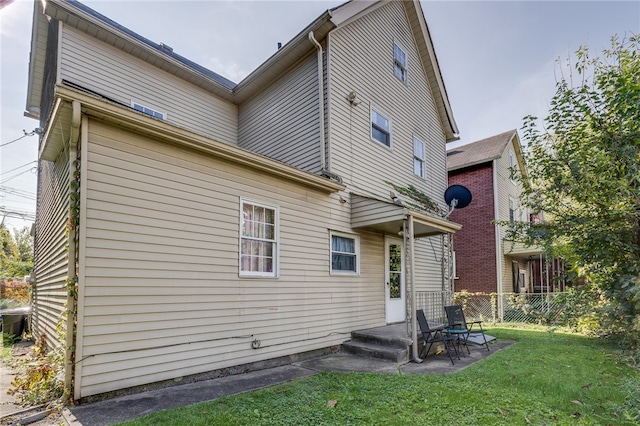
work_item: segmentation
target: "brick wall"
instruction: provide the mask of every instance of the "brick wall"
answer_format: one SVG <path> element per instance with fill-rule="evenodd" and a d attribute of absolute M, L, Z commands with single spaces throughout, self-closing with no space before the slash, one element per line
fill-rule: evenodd
<path fill-rule="evenodd" d="M 491 222 L 494 218 L 494 201 L 492 167 L 492 163 L 485 164 L 455 171 L 449 173 L 449 185 L 457 184 L 465 186 L 472 192 L 472 203 L 464 209 L 456 210 L 450 215 L 450 220 L 463 225 L 463 228 L 454 234 L 454 249 L 456 253 L 456 262 L 457 278 L 454 283 L 455 291 L 466 290 L 473 292 L 497 292 L 495 238 L 494 226 Z"/>

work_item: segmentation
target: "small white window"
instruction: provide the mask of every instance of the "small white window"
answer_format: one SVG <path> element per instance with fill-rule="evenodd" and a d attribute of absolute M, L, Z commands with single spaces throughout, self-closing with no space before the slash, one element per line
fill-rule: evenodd
<path fill-rule="evenodd" d="M 425 144 L 420 140 L 414 137 L 413 144 L 413 154 L 414 174 L 424 179 L 425 177 Z"/>
<path fill-rule="evenodd" d="M 514 177 L 516 172 L 516 159 L 514 154 L 511 150 L 510 152 L 509 150 L 510 173 L 510 179 L 512 183 L 515 183 Z"/>
<path fill-rule="evenodd" d="M 359 237 L 355 235 L 332 232 L 330 233 L 331 243 L 330 251 L 331 257 L 331 274 L 359 274 Z"/>
<path fill-rule="evenodd" d="M 391 121 L 373 108 L 371 108 L 371 138 L 379 142 L 388 147 L 391 147 Z"/>
<path fill-rule="evenodd" d="M 278 208 L 250 201 L 241 200 L 240 227 L 240 276 L 269 277 L 277 277 L 278 243 Z"/>
<path fill-rule="evenodd" d="M 161 112 L 143 105 L 139 103 L 132 101 L 131 105 L 133 109 L 134 109 L 141 112 L 156 118 L 164 120 L 166 119 L 166 114 L 163 112 Z"/>
<path fill-rule="evenodd" d="M 516 202 L 514 198 L 510 197 L 509 198 L 509 220 L 512 226 L 515 225 L 516 213 Z"/>
<path fill-rule="evenodd" d="M 408 82 L 407 81 L 407 69 L 408 71 L 407 62 L 407 56 L 405 52 L 398 46 L 395 42 L 393 46 L 394 54 L 394 75 L 404 83 Z"/>

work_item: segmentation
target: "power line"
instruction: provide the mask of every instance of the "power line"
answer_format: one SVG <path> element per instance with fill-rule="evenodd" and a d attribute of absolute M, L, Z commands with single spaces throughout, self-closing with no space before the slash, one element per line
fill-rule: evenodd
<path fill-rule="evenodd" d="M 17 167 L 13 169 L 6 171 L 3 172 L 4 174 L 9 173 L 14 171 L 32 164 L 37 162 L 37 160 L 35 160 L 30 162 L 29 162 L 23 165 Z"/>
<path fill-rule="evenodd" d="M 30 172 L 36 168 L 31 168 L 31 169 L 24 171 L 8 178 L 3 179 L 5 180 L 0 181 L 0 184 L 4 184 L 9 181 L 17 177 L 26 173 Z"/>
<path fill-rule="evenodd" d="M 27 132 L 23 130 L 24 134 L 24 135 L 18 138 L 8 142 L 1 144 L 0 143 L 0 147 L 3 147 L 16 142 L 28 136 L 32 136 L 36 134 L 37 132 L 35 129 L 34 131 L 27 133 Z"/>

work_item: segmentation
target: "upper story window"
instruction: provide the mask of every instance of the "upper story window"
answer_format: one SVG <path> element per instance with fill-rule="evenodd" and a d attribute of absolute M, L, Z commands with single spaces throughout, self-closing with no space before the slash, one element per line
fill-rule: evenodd
<path fill-rule="evenodd" d="M 256 203 L 251 201 L 241 200 L 240 235 L 240 276 L 269 277 L 277 277 L 278 243 L 278 211 L 276 207 Z"/>
<path fill-rule="evenodd" d="M 391 121 L 379 112 L 373 108 L 371 108 L 371 138 L 387 146 L 387 147 L 391 147 Z"/>
<path fill-rule="evenodd" d="M 164 120 L 166 119 L 166 113 L 158 111 L 143 105 L 136 102 L 132 101 L 131 105 L 133 109 L 137 110 L 153 117 L 158 118 Z"/>
<path fill-rule="evenodd" d="M 509 198 L 509 220 L 512 226 L 516 225 L 515 224 L 516 214 L 516 202 L 514 198 L 510 197 Z"/>
<path fill-rule="evenodd" d="M 414 174 L 422 178 L 425 178 L 425 144 L 420 140 L 414 137 L 413 144 L 413 158 Z"/>
<path fill-rule="evenodd" d="M 514 153 L 511 151 L 509 151 L 509 159 L 510 175 L 510 179 L 512 183 L 516 183 L 514 179 L 515 174 L 516 170 L 516 159 Z"/>
<path fill-rule="evenodd" d="M 408 66 L 407 65 L 407 55 L 397 43 L 394 43 L 393 47 L 394 53 L 394 75 L 404 83 L 408 82 L 407 81 Z"/>
<path fill-rule="evenodd" d="M 331 274 L 357 274 L 359 271 L 359 238 L 355 235 L 332 232 L 330 233 L 331 243 L 330 251 L 331 255 Z"/>

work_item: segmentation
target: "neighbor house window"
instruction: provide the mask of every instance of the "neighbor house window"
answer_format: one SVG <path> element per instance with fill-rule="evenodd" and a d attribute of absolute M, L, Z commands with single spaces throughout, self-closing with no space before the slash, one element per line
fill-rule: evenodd
<path fill-rule="evenodd" d="M 515 217 L 516 203 L 515 199 L 514 199 L 510 197 L 509 200 L 509 220 L 512 226 L 516 225 L 515 224 Z"/>
<path fill-rule="evenodd" d="M 240 276 L 271 277 L 277 276 L 278 242 L 278 211 L 276 207 L 261 204 L 250 201 L 241 200 L 240 235 Z"/>
<path fill-rule="evenodd" d="M 387 147 L 391 147 L 391 121 L 379 112 L 373 108 L 371 108 L 371 137 L 375 140 L 387 146 Z"/>
<path fill-rule="evenodd" d="M 394 43 L 393 47 L 394 53 L 394 75 L 404 83 L 408 82 L 407 81 L 407 69 L 408 71 L 407 62 L 407 55 L 398 44 Z"/>
<path fill-rule="evenodd" d="M 132 101 L 132 105 L 131 103 L 132 108 L 136 110 L 156 118 L 162 119 L 162 120 L 166 119 L 166 114 L 162 112 L 156 110 L 143 105 L 136 102 Z"/>
<path fill-rule="evenodd" d="M 425 178 L 425 144 L 420 140 L 414 137 L 413 144 L 413 154 L 414 174 L 422 178 Z"/>
<path fill-rule="evenodd" d="M 516 183 L 514 179 L 516 171 L 516 159 L 514 153 L 511 151 L 509 151 L 510 173 L 510 178 L 511 182 Z"/>
<path fill-rule="evenodd" d="M 357 274 L 359 271 L 359 239 L 356 235 L 337 233 L 330 233 L 331 241 L 330 254 L 331 252 L 331 273 L 338 274 Z"/>

